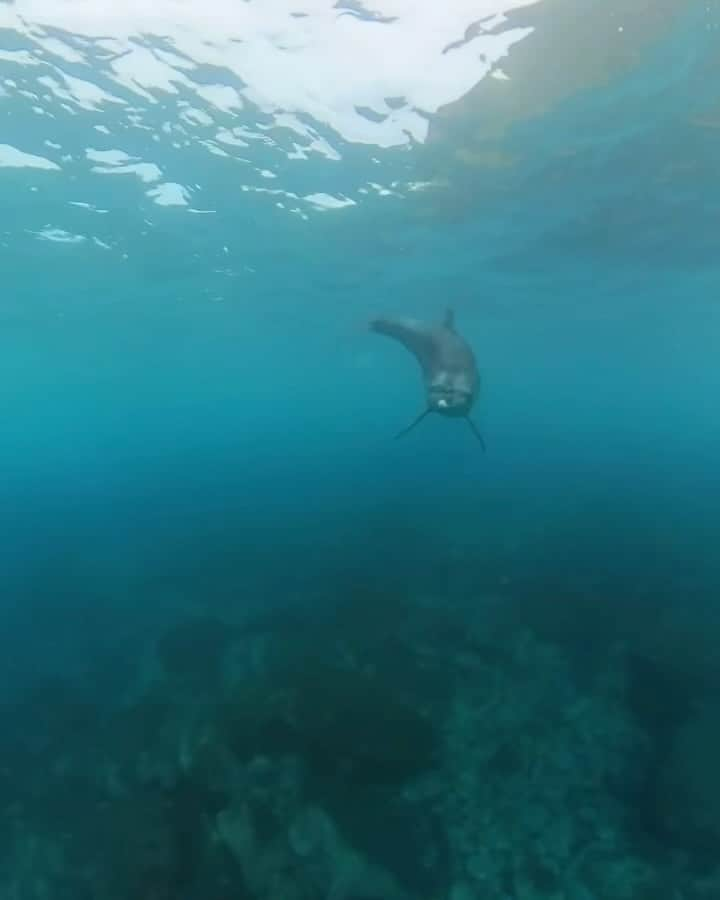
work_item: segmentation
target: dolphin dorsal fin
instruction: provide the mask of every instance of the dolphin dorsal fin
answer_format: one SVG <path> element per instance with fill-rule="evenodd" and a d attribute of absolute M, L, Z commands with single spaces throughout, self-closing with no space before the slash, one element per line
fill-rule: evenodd
<path fill-rule="evenodd" d="M 448 308 L 445 313 L 443 324 L 444 324 L 444 327 L 450 330 L 454 330 L 455 324 L 455 317 L 453 308 Z"/>

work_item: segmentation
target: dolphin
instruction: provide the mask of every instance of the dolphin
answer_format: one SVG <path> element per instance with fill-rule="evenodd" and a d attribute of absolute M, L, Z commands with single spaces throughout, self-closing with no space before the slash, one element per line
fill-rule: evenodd
<path fill-rule="evenodd" d="M 397 340 L 416 357 L 422 371 L 426 397 L 426 409 L 407 427 L 397 434 L 396 438 L 402 437 L 414 428 L 429 414 L 435 412 L 448 417 L 465 418 L 485 452 L 485 441 L 469 415 L 479 389 L 480 380 L 474 355 L 471 347 L 455 330 L 453 309 L 447 309 L 442 323 L 430 324 L 411 318 L 374 318 L 369 324 L 370 330 Z"/>

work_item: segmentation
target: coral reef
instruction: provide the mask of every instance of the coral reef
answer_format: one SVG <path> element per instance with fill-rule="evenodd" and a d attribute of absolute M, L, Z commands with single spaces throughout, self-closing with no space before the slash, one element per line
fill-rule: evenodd
<path fill-rule="evenodd" d="M 442 806 L 453 852 L 455 876 L 473 896 L 501 900 L 506 897 L 533 900 L 550 897 L 606 896 L 620 899 L 636 897 L 638 888 L 655 880 L 652 867 L 632 854 L 624 827 L 622 804 L 610 791 L 612 783 L 627 784 L 642 765 L 646 750 L 644 736 L 634 728 L 622 706 L 622 668 L 613 670 L 586 695 L 575 690 L 566 662 L 557 651 L 536 641 L 530 634 L 520 633 L 505 650 L 506 664 L 489 663 L 480 641 L 473 654 L 466 654 L 456 697 L 449 712 Z"/>
<path fill-rule="evenodd" d="M 159 637 L 150 663 L 141 661 L 124 691 L 109 695 L 100 684 L 42 683 L 5 712 L 19 723 L 0 751 L 2 810 L 0 894 L 12 900 L 320 900 L 713 900 L 720 890 L 717 760 L 720 745 L 717 704 L 699 704 L 675 727 L 662 755 L 635 707 L 633 655 L 618 645 L 581 677 L 563 647 L 494 618 L 491 600 L 470 610 L 420 601 L 409 616 L 406 599 L 382 597 L 374 620 L 370 591 L 359 590 L 347 604 L 315 609 L 298 630 L 281 617 L 228 624 L 206 617 L 182 621 Z M 650 794 L 664 825 L 649 834 L 636 806 Z"/>

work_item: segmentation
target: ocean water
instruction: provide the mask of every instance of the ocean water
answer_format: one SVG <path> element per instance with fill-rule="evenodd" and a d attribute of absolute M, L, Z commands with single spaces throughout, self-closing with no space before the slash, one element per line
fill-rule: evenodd
<path fill-rule="evenodd" d="M 18 0 L 0 3 L 0 375 L 2 380 L 0 682 L 0 898 L 12 900 L 716 900 L 720 893 L 720 482 L 717 475 L 720 306 L 720 9 L 714 0 L 447 0 L 442 4 L 389 0 L 161 0 L 153 5 L 105 0 Z M 482 384 L 473 412 L 486 452 L 463 422 L 431 415 L 400 441 L 393 438 L 424 409 L 421 371 L 407 351 L 367 327 L 379 315 L 441 322 L 448 307 L 476 356 Z"/>

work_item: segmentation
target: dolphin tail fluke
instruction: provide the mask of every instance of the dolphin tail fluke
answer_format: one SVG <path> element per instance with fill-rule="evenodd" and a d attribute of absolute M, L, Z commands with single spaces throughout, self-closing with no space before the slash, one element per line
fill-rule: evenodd
<path fill-rule="evenodd" d="M 414 354 L 421 366 L 425 365 L 426 361 L 433 351 L 434 344 L 432 331 L 424 323 L 408 318 L 400 317 L 398 318 L 377 318 L 370 321 L 369 326 L 370 330 L 394 339 L 398 341 L 409 351 Z"/>
<path fill-rule="evenodd" d="M 485 442 L 480 432 L 475 424 L 470 417 L 466 417 L 466 421 L 467 421 L 471 429 L 480 443 L 482 448 L 483 453 L 487 452 Z"/>
<path fill-rule="evenodd" d="M 399 432 L 395 437 L 396 440 L 406 435 L 418 425 L 431 411 L 430 409 L 426 409 L 408 426 Z"/>

